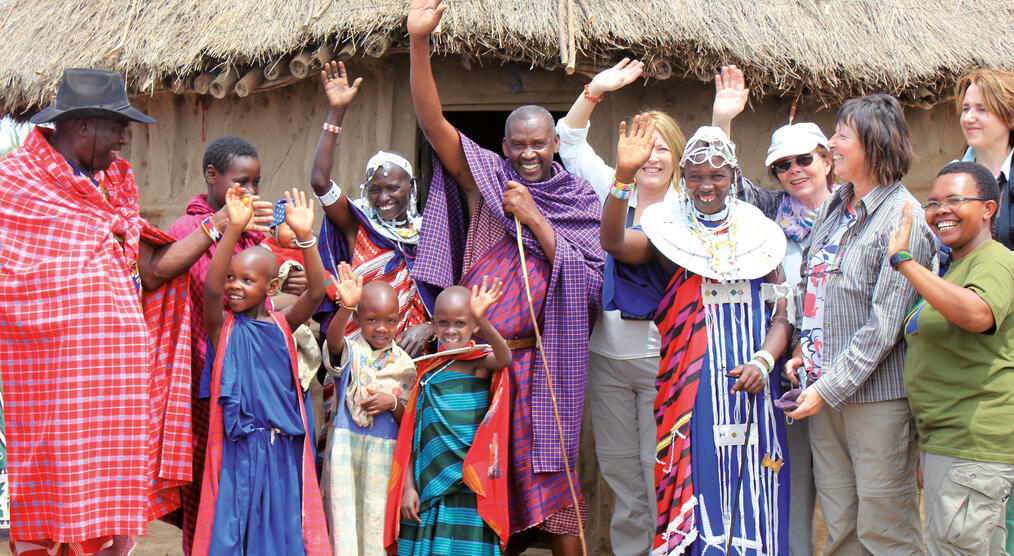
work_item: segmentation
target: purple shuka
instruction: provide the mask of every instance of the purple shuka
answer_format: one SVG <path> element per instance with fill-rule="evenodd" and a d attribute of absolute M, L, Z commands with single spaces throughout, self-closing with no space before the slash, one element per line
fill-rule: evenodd
<path fill-rule="evenodd" d="M 555 231 L 556 248 L 541 322 L 544 348 L 554 386 L 570 464 L 574 470 L 578 448 L 587 371 L 588 342 L 591 326 L 599 310 L 604 255 L 599 243 L 600 202 L 587 180 L 567 173 L 559 164 L 553 163 L 553 177 L 545 182 L 530 185 L 522 180 L 503 157 L 481 147 L 462 134 L 461 141 L 466 158 L 485 205 L 507 236 L 515 237 L 515 220 L 503 213 L 503 195 L 507 181 L 516 181 L 527 186 L 535 203 Z M 434 173 L 424 213 L 424 224 L 411 277 L 422 285 L 444 288 L 460 283 L 468 227 L 466 202 L 457 184 L 434 156 Z M 564 469 L 548 386 L 540 357 L 533 367 L 531 400 L 532 432 L 531 464 L 533 473 L 560 472 Z M 534 234 L 526 227 L 522 227 L 526 256 L 547 259 Z"/>

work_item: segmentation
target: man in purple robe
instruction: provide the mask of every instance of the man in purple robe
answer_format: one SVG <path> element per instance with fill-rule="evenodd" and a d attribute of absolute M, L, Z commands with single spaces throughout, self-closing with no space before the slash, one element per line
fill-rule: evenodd
<path fill-rule="evenodd" d="M 549 533 L 554 554 L 580 554 L 577 519 L 586 512 L 578 491 L 576 507 L 568 488 L 567 467 L 574 473 L 578 448 L 587 369 L 588 337 L 599 307 L 604 255 L 597 240 L 601 206 L 588 181 L 570 174 L 552 160 L 558 146 L 551 114 L 539 106 L 521 106 L 506 119 L 503 156 L 482 148 L 456 130 L 443 115 L 429 60 L 429 37 L 445 8 L 438 0 L 413 0 L 408 18 L 410 42 L 412 96 L 419 124 L 435 152 L 434 175 L 424 213 L 424 223 L 412 275 L 422 291 L 480 283 L 485 275 L 503 280 L 503 298 L 486 316 L 514 349 L 510 373 L 512 389 L 509 488 L 510 534 L 537 528 Z M 520 223 L 532 299 L 526 293 L 520 253 L 517 248 L 515 219 Z M 542 355 L 536 349 L 528 303 L 533 304 L 542 334 Z M 529 534 L 512 537 L 507 553 L 519 552 Z M 548 380 L 552 380 L 558 410 L 554 412 Z M 558 433 L 557 416 L 563 431 Z"/>

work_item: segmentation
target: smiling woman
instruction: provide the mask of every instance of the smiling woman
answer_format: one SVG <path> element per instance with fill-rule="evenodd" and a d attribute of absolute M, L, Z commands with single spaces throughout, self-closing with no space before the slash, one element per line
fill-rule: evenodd
<path fill-rule="evenodd" d="M 1014 412 L 1007 401 L 1014 386 L 1014 319 L 1009 318 L 1014 308 L 1014 253 L 990 237 L 990 223 L 995 217 L 998 192 L 992 172 L 980 164 L 956 161 L 943 168 L 935 181 L 924 209 L 927 220 L 941 242 L 951 248 L 955 258 L 942 278 L 913 259 L 907 249 L 912 220 L 912 204 L 907 205 L 897 228 L 890 236 L 891 265 L 915 287 L 923 299 L 910 311 L 905 323 L 907 354 L 905 362 L 905 386 L 919 434 L 926 515 L 926 543 L 930 553 L 1000 554 L 1004 552 L 1003 500 L 1014 482 L 1014 452 L 1008 440 L 1014 433 Z"/>
<path fill-rule="evenodd" d="M 1014 248 L 1014 224 L 1012 220 L 1010 184 L 1012 171 L 1012 153 L 1014 149 L 1014 72 L 988 69 L 977 69 L 960 78 L 956 90 L 955 99 L 959 113 L 962 132 L 966 139 L 968 147 L 962 160 L 981 163 L 995 176 L 1000 193 L 997 218 L 994 224 L 995 238 L 1009 248 Z"/>

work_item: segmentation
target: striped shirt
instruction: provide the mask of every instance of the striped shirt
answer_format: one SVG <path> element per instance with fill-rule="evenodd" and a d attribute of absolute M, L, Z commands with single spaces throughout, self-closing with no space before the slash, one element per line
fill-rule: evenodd
<path fill-rule="evenodd" d="M 918 204 L 901 182 L 892 185 L 876 187 L 855 204 L 856 221 L 841 238 L 836 258 L 830 267 L 824 302 L 822 369 L 815 388 L 827 404 L 839 410 L 848 404 L 885 401 L 906 397 L 903 379 L 905 345 L 901 335 L 904 317 L 917 300 L 917 293 L 907 280 L 889 265 L 889 235 L 896 227 L 906 201 Z M 847 183 L 831 194 L 813 226 L 810 243 L 806 246 L 802 259 L 805 266 L 813 250 L 823 249 L 830 241 L 854 192 L 853 184 Z M 921 265 L 935 269 L 936 242 L 921 212 L 916 210 L 908 249 Z M 803 276 L 809 275 L 809 268 L 803 267 Z M 799 289 L 805 292 L 805 278 Z"/>

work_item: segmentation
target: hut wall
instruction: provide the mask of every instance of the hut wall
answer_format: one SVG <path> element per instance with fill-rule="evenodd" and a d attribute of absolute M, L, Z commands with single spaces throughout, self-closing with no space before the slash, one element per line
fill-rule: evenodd
<path fill-rule="evenodd" d="M 319 80 L 311 78 L 290 86 L 241 98 L 230 96 L 223 100 L 193 94 L 175 95 L 165 92 L 133 101 L 159 121 L 149 126 L 133 125 L 133 141 L 124 154 L 134 165 L 141 188 L 141 204 L 145 214 L 157 224 L 165 227 L 182 212 L 188 199 L 206 190 L 200 161 L 207 144 L 216 137 L 229 134 L 247 139 L 259 150 L 262 168 L 261 195 L 270 199 L 279 198 L 283 190 L 294 187 L 308 189 L 308 175 L 320 129 L 328 111 Z M 348 66 L 352 76 L 364 76 L 363 86 L 345 119 L 331 175 L 349 194 L 357 196 L 367 158 L 380 148 L 399 151 L 415 163 L 420 162 L 418 135 L 408 84 L 408 59 L 399 53 L 379 60 L 354 59 Z M 467 71 L 455 56 L 435 61 L 434 69 L 445 109 L 465 111 L 502 111 L 533 102 L 554 111 L 566 111 L 589 78 L 519 65 L 523 92 L 510 93 L 507 67 L 499 65 L 481 67 L 475 60 Z M 687 135 L 710 121 L 713 87 L 708 83 L 675 79 L 634 84 L 605 98 L 593 114 L 589 141 L 608 163 L 615 162 L 616 123 L 643 108 L 657 108 L 672 114 Z M 920 198 L 924 198 L 937 170 L 961 152 L 963 141 L 952 105 L 943 103 L 930 110 L 910 107 L 905 111 L 911 128 L 917 159 L 904 183 Z M 751 105 L 733 124 L 733 134 L 745 175 L 764 187 L 777 187 L 762 165 L 772 130 L 787 122 L 791 98 L 768 97 Z M 816 121 L 830 137 L 836 107 L 822 109 L 801 100 L 795 121 Z"/>
<path fill-rule="evenodd" d="M 297 187 L 308 191 L 308 175 L 321 125 L 329 111 L 318 79 L 312 78 L 282 89 L 222 100 L 204 96 L 205 110 L 195 94 L 175 95 L 165 93 L 134 99 L 141 108 L 159 121 L 151 126 L 133 126 L 133 141 L 126 156 L 134 164 L 141 190 L 141 204 L 144 214 L 163 229 L 179 216 L 190 198 L 205 191 L 201 159 L 208 142 L 221 135 L 237 135 L 250 141 L 259 150 L 262 167 L 261 196 L 274 201 L 286 189 Z M 418 165 L 421 152 L 408 84 L 408 61 L 406 55 L 393 55 L 380 60 L 355 60 L 348 65 L 352 75 L 365 77 L 362 87 L 344 121 L 332 175 L 349 195 L 358 196 L 366 160 L 379 148 L 398 150 Z M 508 68 L 500 65 L 481 67 L 475 61 L 467 71 L 456 57 L 435 61 L 434 68 L 442 100 L 447 110 L 476 111 L 508 110 L 522 104 L 536 103 L 555 111 L 566 111 L 589 77 L 520 67 L 522 93 L 510 93 Z M 697 126 L 710 122 L 713 87 L 706 83 L 673 79 L 632 85 L 610 96 L 594 110 L 589 141 L 608 163 L 614 163 L 617 122 L 641 109 L 657 108 L 673 115 L 688 137 Z M 929 110 L 909 108 L 907 114 L 918 158 L 905 182 L 919 199 L 924 199 L 936 170 L 960 153 L 963 142 L 952 106 L 942 105 Z M 776 187 L 762 166 L 772 130 L 787 122 L 791 99 L 767 97 L 735 121 L 732 129 L 745 175 L 764 187 Z M 614 498 L 599 475 L 588 413 L 578 468 L 591 515 L 587 528 L 590 553 L 608 554 L 608 527 Z M 815 121 L 830 136 L 836 107 L 821 110 L 801 100 L 795 121 Z"/>

